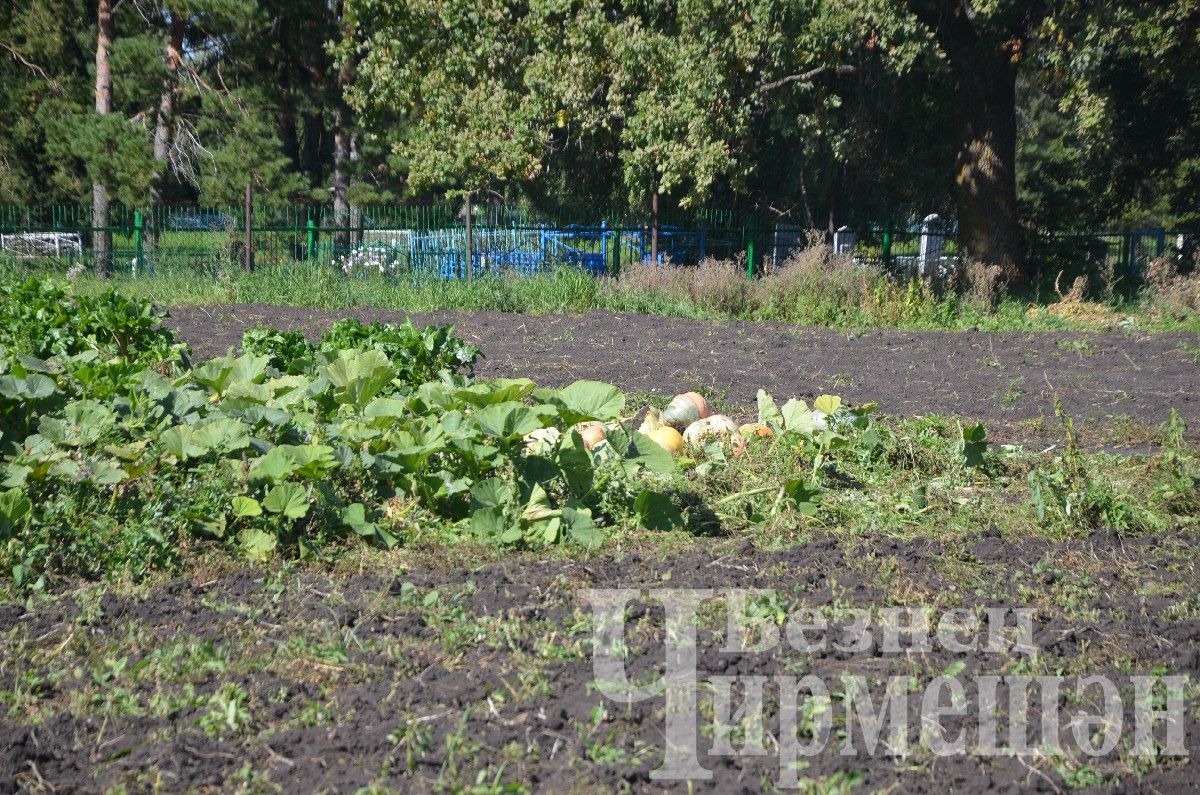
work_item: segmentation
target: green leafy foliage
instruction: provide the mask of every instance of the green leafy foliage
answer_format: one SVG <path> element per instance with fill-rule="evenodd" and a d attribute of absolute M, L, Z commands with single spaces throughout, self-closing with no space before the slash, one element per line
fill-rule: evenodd
<path fill-rule="evenodd" d="M 967 466 L 976 468 L 982 466 L 984 462 L 984 458 L 988 445 L 985 427 L 981 423 L 968 426 L 961 427 L 962 443 L 962 452 Z"/>
<path fill-rule="evenodd" d="M 143 368 L 123 374 L 118 395 L 105 383 L 81 383 L 62 364 L 94 337 L 63 316 L 55 322 L 13 327 L 9 337 L 49 359 L 4 358 L 0 394 L 4 425 L 0 525 L 6 544 L 0 553 L 26 578 L 63 571 L 97 575 L 124 573 L 138 576 L 177 560 L 180 542 L 189 536 L 214 541 L 255 561 L 281 554 L 315 555 L 344 533 L 386 548 L 429 531 L 517 548 L 569 543 L 591 548 L 603 542 L 606 528 L 632 515 L 648 528 L 669 529 L 683 525 L 682 516 L 665 495 L 645 489 L 643 478 L 671 476 L 675 465 L 666 451 L 618 421 L 626 400 L 616 388 L 590 381 L 541 391 L 524 378 L 475 383 L 469 374 L 479 352 L 442 329 L 339 322 L 316 347 L 295 336 L 261 329 L 247 335 L 249 351 L 186 368 L 180 359 L 162 376 L 160 356 L 179 350 L 157 325 L 108 350 Z M 583 419 L 609 422 L 609 441 L 589 451 L 572 427 Z M 557 440 L 534 450 L 522 437 L 554 428 Z M 40 294 L 56 287 L 29 283 L 24 288 Z M 141 318 L 146 307 L 127 306 Z M 37 339 L 35 327 L 53 339 Z M 123 306 L 109 297 L 102 306 Z M 75 315 L 91 325 L 89 312 Z"/>
<path fill-rule="evenodd" d="M 397 372 L 397 377 L 412 385 L 456 375 L 473 376 L 475 366 L 481 354 L 477 348 L 453 336 L 453 328 L 430 326 L 418 330 L 409 320 L 400 325 L 376 323 L 366 325 L 351 317 L 334 323 L 317 345 L 310 344 L 301 332 L 295 331 L 284 332 L 258 326 L 243 333 L 242 347 L 245 353 L 266 357 L 270 367 L 286 375 L 298 375 L 311 371 L 316 365 L 332 363 L 339 350 L 376 350 L 381 352 Z"/>

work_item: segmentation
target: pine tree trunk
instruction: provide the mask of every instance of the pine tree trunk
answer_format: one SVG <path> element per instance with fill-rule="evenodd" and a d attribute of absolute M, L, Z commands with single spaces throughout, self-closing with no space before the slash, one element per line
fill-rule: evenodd
<path fill-rule="evenodd" d="M 97 114 L 111 113 L 113 96 L 112 74 L 109 62 L 109 54 L 114 36 L 114 27 L 112 13 L 112 0 L 98 0 L 98 30 L 96 54 L 95 109 Z M 94 267 L 98 275 L 105 277 L 111 274 L 111 233 L 108 229 L 109 221 L 109 201 L 107 187 L 99 182 L 93 182 L 93 210 L 92 215 Z"/>
<path fill-rule="evenodd" d="M 157 247 L 157 230 L 155 223 L 161 214 L 158 210 L 163 204 L 164 185 L 170 173 L 170 151 L 174 129 L 178 87 L 178 73 L 183 57 L 182 52 L 186 21 L 184 17 L 172 10 L 167 10 L 170 17 L 170 27 L 164 52 L 164 63 L 166 71 L 161 88 L 153 142 L 153 155 L 157 163 L 157 172 L 150 186 L 151 222 L 146 233 L 146 245 L 152 250 Z"/>
<path fill-rule="evenodd" d="M 1004 54 L 998 53 L 970 64 L 959 64 L 956 70 L 959 83 L 956 122 L 959 132 L 959 148 L 955 172 L 959 243 L 966 253 L 988 266 L 999 266 L 1010 281 L 1020 280 L 1022 259 L 1016 193 L 1016 68 Z"/>
<path fill-rule="evenodd" d="M 338 72 L 338 92 L 335 113 L 333 201 L 335 225 L 341 230 L 336 234 L 337 246 L 349 247 L 352 237 L 349 231 L 350 219 L 349 191 L 351 179 L 350 173 L 353 161 L 352 154 L 353 146 L 352 113 L 345 99 L 346 93 L 353 79 L 356 59 L 352 56 L 342 63 Z"/>
<path fill-rule="evenodd" d="M 345 248 L 350 245 L 349 224 L 349 206 L 348 195 L 349 189 L 350 135 L 348 129 L 348 110 L 339 104 L 335 112 L 333 204 L 334 223 L 338 230 L 335 234 L 335 242 L 338 247 Z"/>
<path fill-rule="evenodd" d="M 306 112 L 301 115 L 303 138 L 303 147 L 301 153 L 303 171 L 313 184 L 323 184 L 328 175 L 325 167 L 328 142 L 326 135 L 325 119 L 321 114 Z"/>

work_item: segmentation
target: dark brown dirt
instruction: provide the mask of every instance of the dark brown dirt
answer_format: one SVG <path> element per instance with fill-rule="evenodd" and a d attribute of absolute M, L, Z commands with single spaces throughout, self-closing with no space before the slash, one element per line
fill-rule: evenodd
<path fill-rule="evenodd" d="M 898 330 L 841 331 L 773 323 L 702 321 L 595 311 L 573 315 L 532 316 L 492 311 L 411 314 L 414 323 L 453 324 L 459 335 L 482 348 L 487 358 L 479 373 L 486 376 L 525 376 L 548 386 L 585 378 L 606 381 L 625 389 L 665 395 L 698 388 L 745 415 L 754 413 L 756 391 L 762 387 L 780 399 L 834 393 L 854 402 L 877 402 L 888 415 L 903 417 L 938 413 L 987 422 L 993 440 L 1020 441 L 1053 437 L 1053 395 L 1060 394 L 1065 409 L 1104 444 L 1143 443 L 1144 437 L 1129 432 L 1130 424 L 1153 425 L 1163 422 L 1173 407 L 1197 429 L 1200 425 L 1200 335 L 1192 334 L 922 332 Z M 336 313 L 299 308 L 257 305 L 172 308 L 169 323 L 204 358 L 238 347 L 243 330 L 260 323 L 317 336 L 337 317 L 400 322 L 410 314 L 368 308 Z"/>
<path fill-rule="evenodd" d="M 130 791 L 352 792 L 371 783 L 393 791 L 469 791 L 476 782 L 518 782 L 533 792 L 689 791 L 688 785 L 649 781 L 663 742 L 662 699 L 620 708 L 593 690 L 586 606 L 577 590 L 584 587 L 775 588 L 791 611 L 801 605 L 825 610 L 891 603 L 1036 606 L 1038 659 L 1034 672 L 1121 677 L 1154 669 L 1200 677 L 1200 624 L 1191 595 L 1196 575 L 1196 536 L 1170 535 L 1132 541 L 1107 533 L 1068 543 L 1008 542 L 985 532 L 974 546 L 888 540 L 844 541 L 824 537 L 782 552 L 684 553 L 666 560 L 638 554 L 573 562 L 519 559 L 473 567 L 457 561 L 437 570 L 397 562 L 395 573 L 328 576 L 245 571 L 204 583 L 180 579 L 139 594 L 68 595 L 36 605 L 0 605 L 0 687 L 11 709 L 0 721 L 0 791 L 97 792 L 122 784 Z M 954 756 L 936 759 L 917 750 L 917 728 L 911 719 L 913 754 L 841 756 L 838 737 L 801 774 L 827 786 L 840 774 L 860 776 L 863 792 L 1061 791 L 1078 761 L 1058 767 L 1044 756 Z M 797 652 L 787 647 L 760 653 L 722 653 L 719 615 L 700 629 L 700 675 L 818 675 L 836 692 L 839 674 L 915 676 L 924 682 L 958 662 L 970 698 L 974 676 L 1018 672 L 1025 655 L 945 652 Z M 1163 758 L 1138 766 L 1115 754 L 1088 761 L 1089 771 L 1110 792 L 1182 792 L 1200 781 L 1195 760 Z M 693 784 L 703 792 L 755 792 L 778 778 L 777 757 L 709 757 L 707 734 L 700 739 L 701 760 L 715 777 Z M 661 611 L 635 607 L 628 626 L 630 674 L 654 672 L 662 659 Z M 229 733 L 201 730 L 211 695 L 232 683 L 248 693 L 249 725 Z M 1186 725 L 1187 748 L 1200 749 L 1194 701 Z M 768 702 L 766 730 L 776 733 L 775 707 Z M 910 714 L 919 708 L 919 691 L 909 694 Z M 1040 726 L 1036 705 L 1029 723 Z"/>

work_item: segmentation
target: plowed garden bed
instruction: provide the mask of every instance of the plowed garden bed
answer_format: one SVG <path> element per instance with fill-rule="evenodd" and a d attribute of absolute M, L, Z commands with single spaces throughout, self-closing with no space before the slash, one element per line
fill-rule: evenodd
<path fill-rule="evenodd" d="M 1200 334 L 918 332 L 899 330 L 843 331 L 769 323 L 703 321 L 594 311 L 576 315 L 535 316 L 483 311 L 412 314 L 414 324 L 453 324 L 459 335 L 482 348 L 487 358 L 479 371 L 482 376 L 526 376 L 541 384 L 560 385 L 582 378 L 602 380 L 624 389 L 665 395 L 698 388 L 734 412 L 752 415 L 759 387 L 779 396 L 811 397 L 828 391 L 854 402 L 876 401 L 885 413 L 902 417 L 937 413 L 984 421 L 996 441 L 1043 440 L 1051 437 L 1053 394 L 1060 393 L 1065 411 L 1081 419 L 1086 440 L 1096 446 L 1144 443 L 1148 427 L 1164 422 L 1172 406 L 1197 430 L 1200 417 Z M 260 323 L 286 330 L 298 328 L 314 339 L 338 317 L 398 322 L 409 316 L 402 312 L 366 309 L 343 313 L 263 305 L 173 308 L 168 324 L 197 350 L 197 360 L 238 348 L 244 329 Z"/>

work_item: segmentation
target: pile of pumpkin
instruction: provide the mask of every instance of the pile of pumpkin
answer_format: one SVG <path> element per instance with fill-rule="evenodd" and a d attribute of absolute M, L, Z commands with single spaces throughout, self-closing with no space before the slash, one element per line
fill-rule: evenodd
<path fill-rule="evenodd" d="M 747 436 L 772 436 L 772 428 L 759 423 L 750 423 L 739 426 L 728 416 L 721 414 L 712 414 L 704 397 L 694 391 L 675 396 L 661 413 L 651 407 L 639 429 L 673 455 L 680 455 L 686 447 L 695 450 L 702 449 L 706 443 L 714 440 L 731 449 L 736 456 L 745 451 Z"/>
<path fill-rule="evenodd" d="M 650 407 L 638 430 L 649 437 L 674 456 L 682 454 L 685 449 L 702 450 L 707 442 L 718 441 L 738 456 L 745 451 L 747 436 L 769 437 L 774 433 L 769 426 L 759 423 L 750 423 L 739 426 L 726 415 L 712 414 L 705 398 L 696 392 L 687 392 L 674 397 L 663 412 Z M 575 427 L 588 450 L 599 448 L 607 440 L 607 427 L 601 422 L 584 422 Z M 560 435 L 557 429 L 549 428 L 531 434 L 524 439 L 531 449 L 537 444 L 556 444 Z"/>

